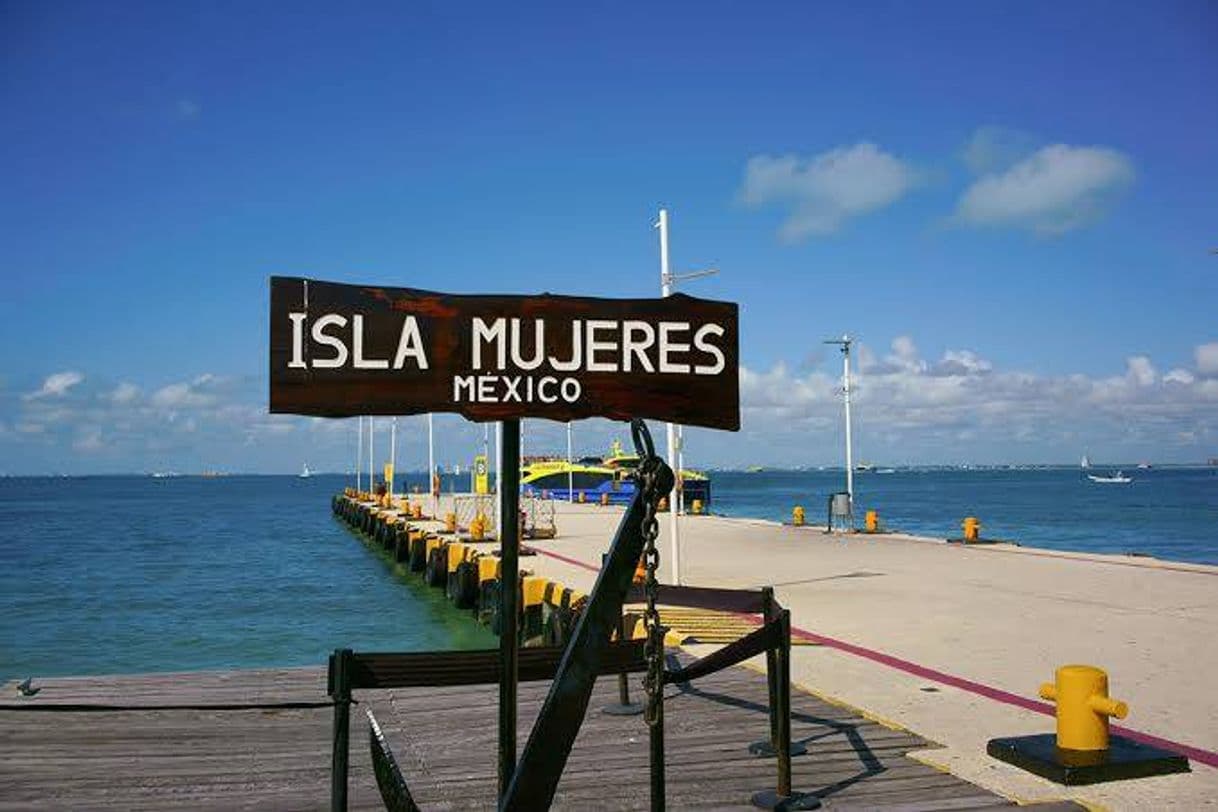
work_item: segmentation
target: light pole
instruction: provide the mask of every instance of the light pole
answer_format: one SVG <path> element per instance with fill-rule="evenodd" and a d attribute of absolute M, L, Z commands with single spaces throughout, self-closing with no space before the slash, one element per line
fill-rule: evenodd
<path fill-rule="evenodd" d="M 363 416 L 357 417 L 357 458 L 356 471 L 357 481 L 356 488 L 357 492 L 361 491 L 362 475 L 363 434 Z"/>
<path fill-rule="evenodd" d="M 386 484 L 389 497 L 391 501 L 393 497 L 393 481 L 396 476 L 396 438 L 397 416 L 391 417 L 391 441 L 389 470 L 391 474 Z"/>
<path fill-rule="evenodd" d="M 574 503 L 573 478 L 572 458 L 573 454 L 573 424 L 569 420 L 566 427 L 567 441 L 567 457 L 568 481 L 569 503 Z"/>
<path fill-rule="evenodd" d="M 853 515 L 853 473 L 851 427 L 851 412 L 850 397 L 851 393 L 850 370 L 850 348 L 853 340 L 847 334 L 838 339 L 825 340 L 824 343 L 839 346 L 843 356 L 843 384 L 845 427 L 845 451 L 847 492 L 851 515 Z"/>
<path fill-rule="evenodd" d="M 368 418 L 368 440 L 369 486 L 370 492 L 375 492 L 374 461 L 374 448 L 373 444 L 374 422 L 374 418 L 370 415 Z"/>
<path fill-rule="evenodd" d="M 439 513 L 438 502 L 439 490 L 438 486 L 435 482 L 436 473 L 434 457 L 434 431 L 433 414 L 429 412 L 427 416 L 428 438 L 428 459 L 429 463 L 428 470 L 427 486 L 432 496 L 432 507 L 431 516 L 438 517 Z"/>
<path fill-rule="evenodd" d="M 672 558 L 672 582 L 680 586 L 680 550 L 679 517 L 681 497 L 683 490 L 680 465 L 678 458 L 679 443 L 676 437 L 676 426 L 670 422 L 666 425 L 667 452 L 668 462 L 674 473 L 674 487 L 669 496 Z M 718 269 L 710 269 L 677 275 L 670 272 L 669 251 L 668 214 L 666 209 L 661 209 L 654 227 L 659 230 L 660 246 L 661 294 L 665 298 L 671 295 L 676 282 L 718 274 Z"/>

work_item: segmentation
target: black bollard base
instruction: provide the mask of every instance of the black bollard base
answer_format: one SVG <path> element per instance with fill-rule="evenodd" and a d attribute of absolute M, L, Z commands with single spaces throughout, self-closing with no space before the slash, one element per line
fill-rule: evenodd
<path fill-rule="evenodd" d="M 777 756 L 777 752 L 770 741 L 766 740 L 759 740 L 748 745 L 748 753 L 759 758 L 773 758 Z M 807 754 L 808 750 L 805 744 L 801 742 L 791 742 L 790 747 L 790 755 L 793 757 Z"/>
<path fill-rule="evenodd" d="M 1027 736 L 991 739 L 986 749 L 989 755 L 1060 784 L 1069 785 L 1081 785 L 1190 771 L 1188 759 L 1182 755 L 1115 735 L 1111 736 L 1108 751 L 1074 751 L 1057 748 L 1055 734 L 1040 734 Z"/>
<path fill-rule="evenodd" d="M 619 716 L 636 716 L 642 714 L 644 709 L 642 704 L 638 703 L 616 703 L 602 707 L 602 712 L 608 715 Z"/>
<path fill-rule="evenodd" d="M 750 801 L 754 807 L 785 812 L 789 810 L 808 810 L 819 809 L 822 805 L 818 796 L 808 793 L 793 792 L 789 795 L 781 796 L 774 790 L 765 790 L 753 794 Z"/>

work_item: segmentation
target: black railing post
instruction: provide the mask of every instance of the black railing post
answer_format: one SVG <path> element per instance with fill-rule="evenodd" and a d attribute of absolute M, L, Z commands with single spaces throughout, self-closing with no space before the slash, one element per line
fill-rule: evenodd
<path fill-rule="evenodd" d="M 800 753 L 807 752 L 803 745 L 793 748 L 791 740 L 790 616 L 789 610 L 781 609 L 776 618 L 780 628 L 780 643 L 774 651 L 776 663 L 776 693 L 772 707 L 776 708 L 777 725 L 775 738 L 772 744 L 777 758 L 777 774 L 776 789 L 753 794 L 752 801 L 755 806 L 768 809 L 798 810 L 817 809 L 822 805 L 816 795 L 792 791 L 792 774 L 791 759 L 793 749 Z"/>
<path fill-rule="evenodd" d="M 774 652 L 777 662 L 777 720 L 778 724 L 776 746 L 778 758 L 778 778 L 777 793 L 785 798 L 791 795 L 791 728 L 790 705 L 790 615 L 789 610 L 783 609 L 780 616 L 782 640 L 780 647 Z"/>
<path fill-rule="evenodd" d="M 664 685 L 662 681 L 655 689 L 660 692 L 660 697 L 653 710 L 654 718 L 649 727 L 650 800 L 650 809 L 654 812 L 664 812 L 666 801 L 665 769 L 664 718 L 664 704 L 662 700 Z"/>
<path fill-rule="evenodd" d="M 498 748 L 498 796 L 502 804 L 516 768 L 518 659 L 519 647 L 518 625 L 519 613 L 519 541 L 520 421 L 514 418 L 502 421 L 501 475 L 499 528 L 501 555 L 500 590 L 499 601 L 501 671 L 499 685 Z"/>
<path fill-rule="evenodd" d="M 332 753 L 331 812 L 346 812 L 347 808 L 348 771 L 349 759 L 349 715 L 351 698 L 350 677 L 350 663 L 353 653 L 351 649 L 337 649 L 330 658 L 329 669 L 329 692 L 334 704 L 334 716 Z"/>
<path fill-rule="evenodd" d="M 605 706 L 602 711 L 608 715 L 627 716 L 640 715 L 643 711 L 643 705 L 630 701 L 628 675 L 624 670 L 618 677 L 619 699 L 618 703 Z M 626 618 L 623 612 L 619 619 L 617 630 L 617 639 L 621 642 L 626 642 Z M 607 554 L 602 554 L 602 570 L 606 565 L 608 558 Z"/>

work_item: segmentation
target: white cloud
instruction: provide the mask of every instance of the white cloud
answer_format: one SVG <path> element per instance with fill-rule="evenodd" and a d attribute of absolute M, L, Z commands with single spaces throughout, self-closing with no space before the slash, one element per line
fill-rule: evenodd
<path fill-rule="evenodd" d="M 1068 460 L 1084 436 L 1106 437 L 1106 451 L 1127 442 L 1158 448 L 1197 446 L 1193 454 L 1204 454 L 1211 443 L 1218 442 L 1218 379 L 1203 379 L 1181 368 L 1160 376 L 1148 356 L 1127 357 L 1123 373 L 1106 377 L 1082 375 L 1048 376 L 997 368 L 973 350 L 947 350 L 937 362 L 921 359 L 911 338 L 902 335 L 892 342 L 892 352 L 881 361 L 859 344 L 859 372 L 853 384 L 856 424 L 866 452 L 909 460 L 944 458 L 974 459 L 983 437 L 986 452 L 1010 459 L 1022 449 L 1038 461 Z M 793 373 L 785 364 L 778 364 L 767 371 L 741 370 L 742 419 L 757 449 L 768 446 L 778 458 L 802 435 L 811 438 L 827 427 L 831 433 L 839 430 L 841 404 L 839 375 L 835 364 L 804 374 Z"/>
<path fill-rule="evenodd" d="M 140 393 L 140 389 L 135 385 L 127 382 L 122 382 L 105 397 L 111 402 L 117 404 L 129 404 L 135 401 L 138 397 Z"/>
<path fill-rule="evenodd" d="M 1043 234 L 1059 234 L 1092 221 L 1101 214 L 1105 205 L 1118 190 L 1132 182 L 1135 172 L 1128 157 L 1116 150 L 1099 146 L 1083 147 L 1055 144 L 1043 148 L 1003 172 L 987 174 L 976 181 L 965 191 L 958 202 L 955 217 L 958 222 L 982 226 L 1009 226 L 1030 229 Z"/>
<path fill-rule="evenodd" d="M 1134 356 L 1127 359 L 1127 377 L 1138 386 L 1150 386 L 1154 384 L 1157 378 L 1157 373 L 1149 358 L 1145 356 Z"/>
<path fill-rule="evenodd" d="M 977 129 L 961 152 L 961 158 L 969 170 L 974 174 L 981 174 L 1005 170 L 1022 158 L 1034 151 L 1036 145 L 1033 137 L 1027 133 L 1003 127 L 993 126 L 984 126 Z"/>
<path fill-rule="evenodd" d="M 741 201 L 754 207 L 772 203 L 788 204 L 791 208 L 780 229 L 780 236 L 787 241 L 797 241 L 812 235 L 826 235 L 837 231 L 847 219 L 869 213 L 894 203 L 912 189 L 917 181 L 917 173 L 910 165 L 867 141 L 850 146 L 837 148 L 811 157 L 757 155 L 748 160 L 740 193 Z"/>
<path fill-rule="evenodd" d="M 1199 374 L 1206 377 L 1218 377 L 1218 342 L 1210 342 L 1196 347 L 1194 353 L 1196 367 Z"/>
<path fill-rule="evenodd" d="M 88 427 L 81 431 L 72 445 L 75 450 L 83 452 L 94 452 L 102 450 L 105 446 L 100 429 L 96 427 Z"/>
<path fill-rule="evenodd" d="M 25 400 L 33 400 L 44 398 L 60 397 L 64 395 L 73 387 L 79 384 L 85 379 L 81 373 L 74 371 L 65 371 L 52 374 L 47 377 L 39 389 L 24 396 Z"/>
<path fill-rule="evenodd" d="M 160 388 L 152 394 L 151 401 L 154 406 L 168 409 L 199 408 L 213 405 L 218 402 L 219 394 L 216 390 L 221 379 L 207 372 L 188 382 L 175 383 Z"/>

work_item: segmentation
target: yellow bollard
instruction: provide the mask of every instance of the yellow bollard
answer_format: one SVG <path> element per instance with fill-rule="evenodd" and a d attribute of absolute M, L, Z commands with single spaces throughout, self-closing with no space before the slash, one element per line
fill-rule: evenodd
<path fill-rule="evenodd" d="M 1043 683 L 1038 694 L 1043 698 L 1056 702 L 1057 744 L 1060 749 L 1079 751 L 1107 750 L 1109 746 L 1109 716 L 1124 719 L 1129 711 L 1126 703 L 1111 699 L 1108 695 L 1108 681 L 1106 672 L 1096 667 L 1084 665 L 1066 665 L 1057 669 L 1054 683 Z"/>
<path fill-rule="evenodd" d="M 699 499 L 694 499 L 691 505 L 690 512 L 695 515 L 700 515 L 703 511 L 703 502 Z"/>
<path fill-rule="evenodd" d="M 601 493 L 599 503 L 602 506 L 609 506 L 609 493 Z"/>
<path fill-rule="evenodd" d="M 868 510 L 865 514 L 865 531 L 872 533 L 878 532 L 878 512 L 874 510 Z"/>
<path fill-rule="evenodd" d="M 445 524 L 446 532 L 451 533 L 455 533 L 457 529 L 457 515 L 453 512 L 448 512 L 445 517 Z"/>
<path fill-rule="evenodd" d="M 480 541 L 484 538 L 485 530 L 485 525 L 483 516 L 479 513 L 471 522 L 469 528 L 471 539 L 475 541 Z"/>
<path fill-rule="evenodd" d="M 578 503 L 582 504 L 586 503 L 586 492 L 581 490 L 578 495 Z"/>
<path fill-rule="evenodd" d="M 977 542 L 980 538 L 980 521 L 975 517 L 966 517 L 963 521 L 962 525 L 963 531 L 963 540 L 966 542 Z"/>
<path fill-rule="evenodd" d="M 805 509 L 801 506 L 797 505 L 793 508 L 792 515 L 792 524 L 795 526 L 803 526 L 805 523 Z"/>
<path fill-rule="evenodd" d="M 413 518 L 417 519 L 421 519 L 423 515 L 422 503 L 416 503 L 411 506 L 411 514 Z"/>

